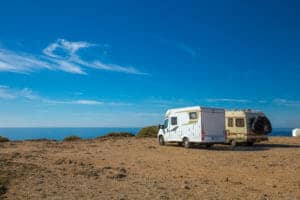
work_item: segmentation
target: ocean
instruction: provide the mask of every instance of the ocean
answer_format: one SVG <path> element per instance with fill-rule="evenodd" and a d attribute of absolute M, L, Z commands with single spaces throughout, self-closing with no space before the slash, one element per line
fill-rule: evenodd
<path fill-rule="evenodd" d="M 268 135 L 271 136 L 281 136 L 292 137 L 292 132 L 293 128 L 273 128 L 272 132 Z"/>
<path fill-rule="evenodd" d="M 141 128 L 134 127 L 128 128 L 114 128 L 110 127 L 106 128 L 102 127 L 96 128 L 88 128 L 90 127 L 82 128 L 78 128 L 67 127 L 63 128 L 0 128 L 0 135 L 8 138 L 11 140 L 20 140 L 37 139 L 41 139 L 41 138 L 45 139 L 62 140 L 65 136 L 76 135 L 82 138 L 86 139 L 90 138 L 94 138 L 98 136 L 102 136 L 110 132 L 129 132 L 136 135 Z M 272 132 L 268 136 L 292 136 L 292 128 L 274 128 Z"/>
<path fill-rule="evenodd" d="M 19 140 L 38 139 L 42 139 L 40 138 L 46 139 L 61 140 L 67 136 L 74 135 L 78 136 L 85 139 L 92 138 L 94 138 L 98 136 L 102 136 L 110 132 L 129 132 L 133 134 L 135 134 L 141 129 L 139 128 L 124 128 L 96 127 L 97 128 L 87 127 L 78 128 L 72 127 L 65 127 L 63 128 L 0 128 L 0 135 L 8 138 L 11 140 Z"/>

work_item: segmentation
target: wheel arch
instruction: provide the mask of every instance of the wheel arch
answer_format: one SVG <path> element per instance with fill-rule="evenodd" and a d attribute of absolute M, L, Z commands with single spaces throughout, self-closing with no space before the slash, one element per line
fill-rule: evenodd
<path fill-rule="evenodd" d="M 189 140 L 189 137 L 186 135 L 182 135 L 181 138 L 182 143 L 183 142 L 185 138 Z"/>

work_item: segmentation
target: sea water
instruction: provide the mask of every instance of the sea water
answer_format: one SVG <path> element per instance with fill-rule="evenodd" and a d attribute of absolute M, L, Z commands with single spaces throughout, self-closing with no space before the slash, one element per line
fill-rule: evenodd
<path fill-rule="evenodd" d="M 63 127 L 65 128 L 0 128 L 0 136 L 3 136 L 8 138 L 11 140 L 17 140 L 40 139 L 44 139 L 61 140 L 67 136 L 74 135 L 78 136 L 85 139 L 99 137 L 97 136 L 102 136 L 110 132 L 128 132 L 134 134 L 135 134 L 141 129 L 136 127 L 128 128 L 112 128 L 108 127 L 92 128 L 88 127 L 82 128 Z"/>

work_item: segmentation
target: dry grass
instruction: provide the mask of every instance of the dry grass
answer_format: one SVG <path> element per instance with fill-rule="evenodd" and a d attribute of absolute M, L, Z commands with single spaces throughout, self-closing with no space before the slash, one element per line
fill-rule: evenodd
<path fill-rule="evenodd" d="M 78 141 L 82 139 L 80 137 L 75 135 L 70 135 L 72 136 L 68 136 L 63 139 L 63 141 Z"/>
<path fill-rule="evenodd" d="M 1 136 L 0 137 L 0 142 L 9 142 L 9 139 L 5 137 Z"/>
<path fill-rule="evenodd" d="M 108 133 L 105 135 L 97 137 L 97 139 L 107 138 L 122 137 L 134 137 L 135 135 L 129 132 L 112 132 Z"/>

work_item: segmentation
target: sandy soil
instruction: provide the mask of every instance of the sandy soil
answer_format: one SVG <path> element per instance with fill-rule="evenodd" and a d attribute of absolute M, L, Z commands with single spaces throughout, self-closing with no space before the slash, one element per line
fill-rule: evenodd
<path fill-rule="evenodd" d="M 273 137 L 269 142 L 258 144 L 252 147 L 240 146 L 233 150 L 228 146 L 222 145 L 214 146 L 209 149 L 201 148 L 186 149 L 174 145 L 164 146 L 159 146 L 155 139 L 144 139 L 128 138 L 97 140 L 87 140 L 75 142 L 60 142 L 38 141 L 12 142 L 0 144 L 0 175 L 9 177 L 8 191 L 3 195 L 4 199 L 113 199 L 300 199 L 300 138 Z"/>

